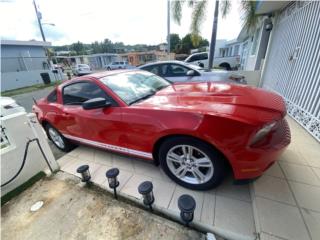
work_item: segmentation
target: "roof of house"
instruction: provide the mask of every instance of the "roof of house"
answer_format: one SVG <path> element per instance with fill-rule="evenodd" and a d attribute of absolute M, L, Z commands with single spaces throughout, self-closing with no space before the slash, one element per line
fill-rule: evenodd
<path fill-rule="evenodd" d="M 273 1 L 260 0 L 256 1 L 256 13 L 259 14 L 266 14 L 274 12 L 282 9 L 291 2 L 290 0 L 274 1 Z"/>
<path fill-rule="evenodd" d="M 26 41 L 10 40 L 1 40 L 1 45 L 7 45 L 24 46 L 39 46 L 46 47 L 51 46 L 51 42 L 35 41 L 36 40 Z"/>

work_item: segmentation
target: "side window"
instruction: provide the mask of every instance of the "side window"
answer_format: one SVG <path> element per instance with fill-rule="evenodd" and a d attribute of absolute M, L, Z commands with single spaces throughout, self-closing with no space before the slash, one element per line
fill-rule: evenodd
<path fill-rule="evenodd" d="M 52 91 L 48 96 L 47 99 L 48 102 L 53 103 L 57 101 L 57 90 Z"/>
<path fill-rule="evenodd" d="M 148 71 L 157 75 L 160 75 L 159 67 L 156 65 L 152 65 L 154 66 L 148 66 L 141 69 Z"/>
<path fill-rule="evenodd" d="M 181 76 L 186 76 L 187 73 L 189 69 L 181 65 L 177 64 L 170 64 L 168 69 L 170 74 L 170 76 L 174 77 Z"/>
<path fill-rule="evenodd" d="M 201 54 L 199 56 L 199 60 L 207 60 L 208 58 L 208 54 L 206 53 Z"/>
<path fill-rule="evenodd" d="M 160 65 L 159 69 L 160 71 L 160 76 L 167 77 L 171 76 L 170 75 L 169 66 L 169 64 L 164 64 Z"/>
<path fill-rule="evenodd" d="M 200 55 L 198 54 L 193 55 L 190 59 L 190 62 L 199 61 L 200 59 Z"/>
<path fill-rule="evenodd" d="M 66 105 L 80 105 L 84 102 L 91 99 L 101 97 L 106 99 L 111 100 L 111 99 L 100 87 L 93 83 L 87 82 L 77 82 L 79 83 L 70 84 L 63 88 L 63 103 Z M 114 103 L 114 101 L 111 102 Z"/>

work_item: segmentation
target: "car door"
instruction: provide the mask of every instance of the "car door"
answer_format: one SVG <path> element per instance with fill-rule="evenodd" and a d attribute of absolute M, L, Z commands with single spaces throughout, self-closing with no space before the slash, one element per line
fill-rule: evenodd
<path fill-rule="evenodd" d="M 199 53 L 199 58 L 198 65 L 204 68 L 207 68 L 208 66 L 208 53 L 201 53 L 200 55 Z"/>
<path fill-rule="evenodd" d="M 77 82 L 64 86 L 62 90 L 62 97 L 63 103 L 60 123 L 60 128 L 63 129 L 62 133 L 68 138 L 84 143 L 101 147 L 101 143 L 115 145 L 119 145 L 121 136 L 123 134 L 121 124 L 121 108 L 119 108 L 116 102 L 97 84 L 91 81 L 82 81 Z M 111 106 L 102 108 L 86 110 L 82 108 L 82 103 L 90 99 L 96 98 L 100 97 L 104 98 L 111 103 Z"/>

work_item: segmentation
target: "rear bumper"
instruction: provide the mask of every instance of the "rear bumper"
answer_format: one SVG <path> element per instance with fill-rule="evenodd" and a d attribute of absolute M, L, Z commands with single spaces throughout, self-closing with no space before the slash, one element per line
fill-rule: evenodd
<path fill-rule="evenodd" d="M 239 153 L 236 154 L 236 159 L 234 160 L 232 165 L 235 179 L 239 180 L 244 179 L 250 179 L 258 177 L 262 175 L 265 171 L 271 167 L 286 148 L 290 144 L 291 138 L 290 130 L 287 121 L 284 119 L 277 123 L 278 126 L 275 131 L 270 133 L 266 141 L 262 145 L 257 148 L 251 148 L 249 147 Z"/>

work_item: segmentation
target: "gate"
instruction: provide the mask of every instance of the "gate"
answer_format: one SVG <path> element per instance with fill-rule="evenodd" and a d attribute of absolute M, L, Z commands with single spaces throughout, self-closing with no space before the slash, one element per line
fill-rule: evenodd
<path fill-rule="evenodd" d="M 292 117 L 319 141 L 320 141 L 320 13 L 320 1 L 297 1 L 290 4 L 283 10 L 281 11 L 276 20 L 271 40 L 269 53 L 262 78 L 263 82 L 263 87 L 277 92 L 285 98 L 287 105 L 288 114 Z"/>

